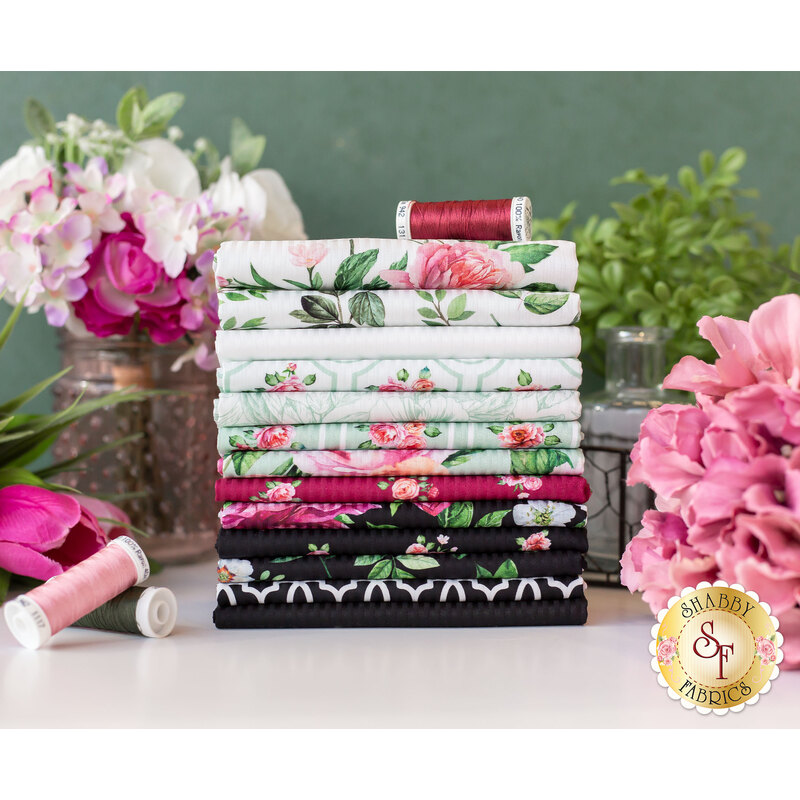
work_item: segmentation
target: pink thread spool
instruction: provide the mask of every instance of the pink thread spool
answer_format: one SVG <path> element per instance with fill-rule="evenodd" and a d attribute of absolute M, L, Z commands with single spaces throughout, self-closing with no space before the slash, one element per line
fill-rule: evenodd
<path fill-rule="evenodd" d="M 414 201 L 401 201 L 398 205 L 396 215 L 397 239 L 445 239 L 491 241 L 529 241 L 532 234 L 532 205 L 529 197 L 515 197 L 501 200 L 453 201 L 430 203 L 422 203 Z"/>
<path fill-rule="evenodd" d="M 55 634 L 127 589 L 146 580 L 150 573 L 149 563 L 143 551 L 131 537 L 123 536 L 113 540 L 104 548 L 60 575 L 5 604 L 4 615 L 10 631 L 23 646 L 33 649 L 41 647 Z"/>

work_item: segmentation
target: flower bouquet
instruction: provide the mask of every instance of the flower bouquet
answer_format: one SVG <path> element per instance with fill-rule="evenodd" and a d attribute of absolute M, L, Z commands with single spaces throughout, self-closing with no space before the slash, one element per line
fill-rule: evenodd
<path fill-rule="evenodd" d="M 5 599 L 12 578 L 40 581 L 61 573 L 101 549 L 109 539 L 127 532 L 131 526 L 127 515 L 110 502 L 72 492 L 48 481 L 50 477 L 61 472 L 80 469 L 82 461 L 93 454 L 86 452 L 68 462 L 37 468 L 31 466 L 45 451 L 62 430 L 98 408 L 96 400 L 80 402 L 58 413 L 44 415 L 28 414 L 22 411 L 25 405 L 60 377 L 59 373 L 0 405 L 0 604 Z M 141 394 L 130 389 L 102 398 L 102 406 L 108 406 L 140 399 Z M 0 351 L 5 344 L 22 309 L 20 303 L 0 331 Z M 99 449 L 112 449 L 122 442 L 110 442 Z"/>
<path fill-rule="evenodd" d="M 696 405 L 667 404 L 648 413 L 637 444 L 633 451 L 628 483 L 645 482 L 656 494 L 656 509 L 645 512 L 642 531 L 630 542 L 622 559 L 622 582 L 632 591 L 640 590 L 654 612 L 665 607 L 670 597 L 699 582 L 720 580 L 741 584 L 771 606 L 784 634 L 785 667 L 800 668 L 800 295 L 777 296 L 754 311 L 747 322 L 723 317 L 703 317 L 697 326 L 720 356 L 713 365 L 687 355 L 674 367 L 663 386 L 696 393 Z"/>
<path fill-rule="evenodd" d="M 79 395 L 97 398 L 130 385 L 182 392 L 179 400 L 164 394 L 126 405 L 113 414 L 91 416 L 66 430 L 54 447 L 55 458 L 68 459 L 91 444 L 139 432 L 146 434 L 118 451 L 94 457 L 89 490 L 128 495 L 126 507 L 136 525 L 154 534 L 145 545 L 151 554 L 166 561 L 193 557 L 211 549 L 216 527 L 213 501 L 197 504 L 197 497 L 211 497 L 215 457 L 212 438 L 203 432 L 215 391 L 213 336 L 219 322 L 212 268 L 214 254 L 222 241 L 233 239 L 305 239 L 302 218 L 278 172 L 259 168 L 266 137 L 252 134 L 241 119 L 232 121 L 231 154 L 223 158 L 211 142 L 200 138 L 186 151 L 176 144 L 184 134 L 170 122 L 185 98 L 173 92 L 152 99 L 139 87 L 129 90 L 118 103 L 115 126 L 98 119 L 94 123 L 73 114 L 58 123 L 40 103 L 29 99 L 24 116 L 34 138 L 0 167 L 0 289 L 10 303 L 23 303 L 29 312 L 43 311 L 49 323 L 62 329 L 63 360 L 75 369 L 54 388 L 57 409 L 69 407 Z"/>

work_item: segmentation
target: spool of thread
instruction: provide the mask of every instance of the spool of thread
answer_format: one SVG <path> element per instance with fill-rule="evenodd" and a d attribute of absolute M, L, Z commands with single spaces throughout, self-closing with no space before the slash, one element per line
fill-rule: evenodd
<path fill-rule="evenodd" d="M 169 589 L 162 587 L 143 587 L 135 586 L 123 592 L 73 623 L 73 627 L 81 627 L 107 631 L 135 634 L 153 638 L 162 638 L 169 635 L 173 630 L 177 619 L 177 602 L 175 596 Z"/>
<path fill-rule="evenodd" d="M 490 241 L 529 241 L 532 234 L 532 205 L 529 197 L 515 197 L 510 199 L 469 201 L 454 201 L 427 203 L 412 201 L 401 201 L 398 205 L 396 215 L 397 239 L 448 239 Z"/>
<path fill-rule="evenodd" d="M 5 604 L 4 617 L 13 635 L 25 647 L 35 649 L 46 643 L 52 636 L 129 588 L 146 580 L 150 575 L 149 561 L 139 546 L 131 537 L 121 536 L 111 542 L 104 548 L 60 575 Z"/>

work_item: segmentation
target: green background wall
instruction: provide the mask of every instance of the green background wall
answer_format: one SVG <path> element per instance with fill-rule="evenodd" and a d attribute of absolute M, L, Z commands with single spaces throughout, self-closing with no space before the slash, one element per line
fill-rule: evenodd
<path fill-rule="evenodd" d="M 744 182 L 761 190 L 762 198 L 755 207 L 782 241 L 798 235 L 800 144 L 800 78 L 797 74 L 587 73 L 512 74 L 492 73 L 7 73 L 0 75 L 0 161 L 12 155 L 27 136 L 20 113 L 26 96 L 37 96 L 60 120 L 69 112 L 112 120 L 117 100 L 130 85 L 141 82 L 152 95 L 173 89 L 185 92 L 188 101 L 175 120 L 184 130 L 186 145 L 202 134 L 226 150 L 231 117 L 240 116 L 269 138 L 263 164 L 280 170 L 304 213 L 309 237 L 391 236 L 397 199 L 427 200 L 532 195 L 535 215 L 554 216 L 569 200 L 579 201 L 578 217 L 606 211 L 611 200 L 626 196 L 625 188 L 609 189 L 609 179 L 632 166 L 673 174 L 682 163 L 693 163 L 705 147 L 719 152 L 731 145 L 743 145 L 749 153 Z M 3 361 L 7 392 L 56 370 L 58 363 L 55 333 L 40 315 L 23 320 Z"/>

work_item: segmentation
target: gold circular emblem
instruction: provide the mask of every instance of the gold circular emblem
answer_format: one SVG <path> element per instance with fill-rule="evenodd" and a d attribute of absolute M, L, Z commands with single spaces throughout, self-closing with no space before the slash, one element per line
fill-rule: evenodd
<path fill-rule="evenodd" d="M 780 671 L 782 636 L 778 631 L 778 621 L 767 604 L 760 602 L 758 596 L 739 585 L 719 581 L 712 584 L 704 582 L 693 588 L 687 588 L 669 601 L 668 607 L 659 613 L 650 648 L 653 659 L 651 663 L 661 685 L 686 708 L 695 708 L 701 713 L 725 714 L 729 711 L 738 711 L 756 702 L 761 694 L 769 691 L 771 683 Z"/>

